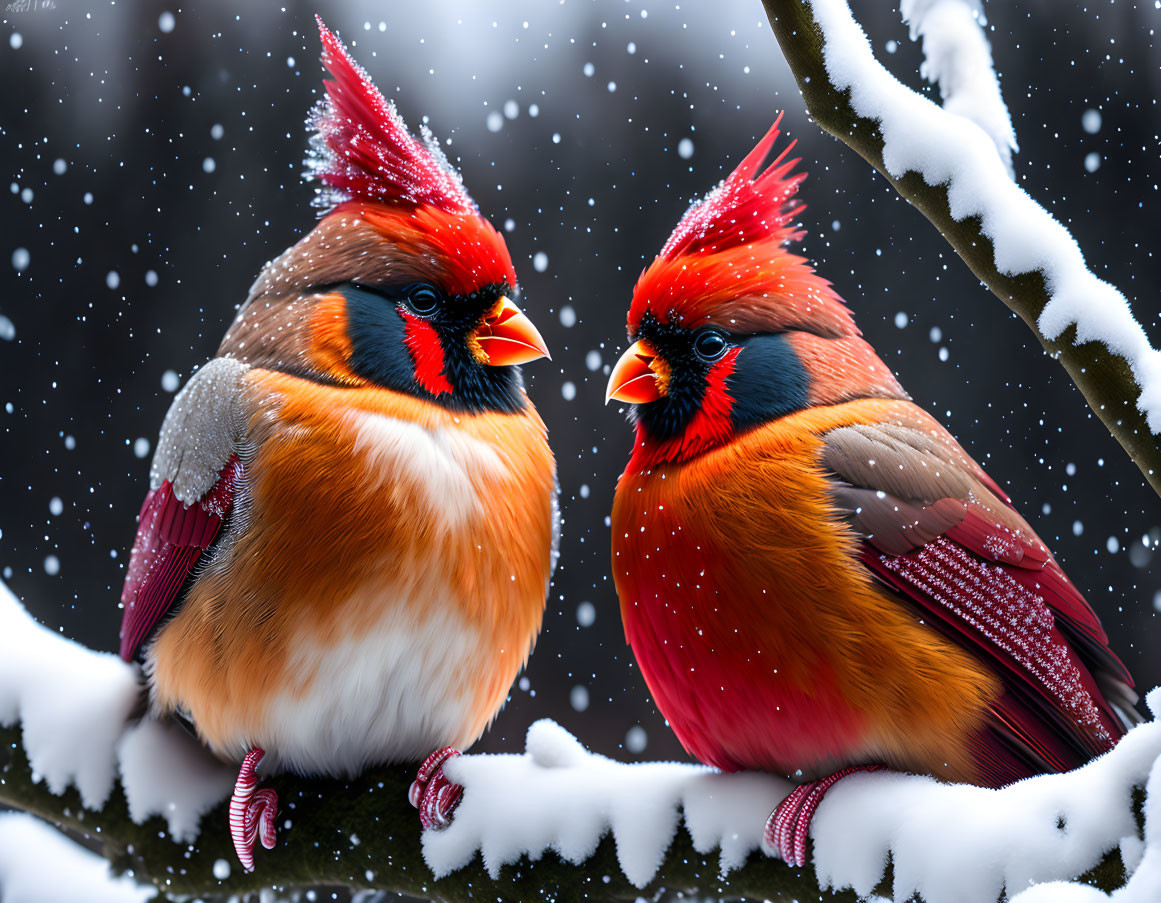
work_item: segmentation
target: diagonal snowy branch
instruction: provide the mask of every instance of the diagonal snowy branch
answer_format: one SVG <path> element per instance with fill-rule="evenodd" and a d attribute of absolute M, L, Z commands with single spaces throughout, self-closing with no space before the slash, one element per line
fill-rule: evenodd
<path fill-rule="evenodd" d="M 1081 251 L 1067 229 L 1009 178 L 991 137 L 976 123 L 947 111 L 899 82 L 875 59 L 868 41 L 845 0 L 763 0 L 772 26 L 813 118 L 825 129 L 848 144 L 889 179 L 896 189 L 934 224 L 982 282 L 1030 326 L 1048 352 L 1062 363 L 1097 415 L 1134 460 L 1156 492 L 1161 493 L 1161 352 L 1153 348 L 1122 293 L 1090 272 Z"/>
<path fill-rule="evenodd" d="M 1012 171 L 1012 154 L 1019 151 L 1008 108 L 1003 99 L 990 48 L 984 29 L 986 23 L 981 0 L 900 0 L 900 11 L 904 22 L 909 25 L 911 40 L 921 40 L 924 58 L 920 71 L 924 78 L 938 85 L 945 110 L 974 122 L 990 136 L 1010 175 Z"/>

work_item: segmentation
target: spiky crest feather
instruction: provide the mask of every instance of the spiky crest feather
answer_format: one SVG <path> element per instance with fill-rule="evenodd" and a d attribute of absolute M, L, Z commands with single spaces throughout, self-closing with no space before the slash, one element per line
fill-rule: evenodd
<path fill-rule="evenodd" d="M 816 275 L 805 259 L 787 252 L 785 245 L 805 235 L 791 223 L 806 207 L 793 196 L 806 173 L 790 174 L 800 158 L 786 159 L 794 146 L 793 141 L 762 171 L 762 165 L 780 134 L 781 112 L 772 127 L 727 178 L 687 211 L 653 263 L 641 275 L 635 288 L 628 321 L 630 334 L 634 334 L 647 310 L 664 322 L 674 319 L 690 328 L 712 322 L 734 331 L 761 332 L 798 328 L 830 336 L 859 334 L 848 310 L 826 280 Z"/>
<path fill-rule="evenodd" d="M 385 99 L 367 74 L 351 57 L 343 44 L 316 15 L 322 46 L 322 62 L 333 78 L 324 82 L 327 96 L 316 104 L 307 120 L 312 131 L 305 176 L 322 183 L 314 203 L 328 212 L 346 200 L 356 199 L 393 203 L 430 204 L 452 214 L 475 214 L 478 209 L 464 187 L 459 173 L 453 168 L 428 128 L 422 128 L 423 144 L 411 135 L 393 103 Z"/>

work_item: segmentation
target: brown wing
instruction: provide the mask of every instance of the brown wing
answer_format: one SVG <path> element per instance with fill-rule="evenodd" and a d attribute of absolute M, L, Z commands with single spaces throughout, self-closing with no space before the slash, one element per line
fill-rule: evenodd
<path fill-rule="evenodd" d="M 980 750 L 985 770 L 990 763 L 997 784 L 1020 774 L 998 761 L 1017 751 L 1036 770 L 1065 770 L 1106 749 L 1123 733 L 1122 720 L 1112 706 L 1130 710 L 1135 697 L 1127 670 L 1110 650 L 1099 619 L 1028 524 L 1018 514 L 1000 489 L 935 420 L 916 407 L 912 416 L 902 420 L 838 428 L 824 435 L 823 465 L 833 476 L 833 498 L 862 540 L 862 560 L 874 576 L 929 619 L 932 625 L 986 662 L 1002 679 L 1007 690 L 994 709 L 997 747 Z"/>

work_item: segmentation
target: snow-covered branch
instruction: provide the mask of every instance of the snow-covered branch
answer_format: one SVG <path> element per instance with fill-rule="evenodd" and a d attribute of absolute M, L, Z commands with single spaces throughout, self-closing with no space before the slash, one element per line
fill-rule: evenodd
<path fill-rule="evenodd" d="M 1081 872 L 1105 890 L 1124 884 L 1122 857 L 1132 873 L 1129 889 L 1161 871 L 1161 792 L 1148 797 L 1144 840 L 1138 835 L 1133 788 L 1161 783 L 1161 722 L 1139 725 L 1108 755 L 1071 774 L 1040 777 L 1001 791 L 939 784 L 930 778 L 884 774 L 853 777 L 832 790 L 814 819 L 814 869 L 795 870 L 757 851 L 764 820 L 790 785 L 767 774 L 722 775 L 704 767 L 672 763 L 622 764 L 588 752 L 562 728 L 548 720 L 533 724 L 521 755 L 467 755 L 446 766 L 466 790 L 451 828 L 422 835 L 406 796 L 414 767 L 377 768 L 352 782 L 275 776 L 265 780 L 281 798 L 279 847 L 260 856 L 255 874 L 236 868 L 226 827 L 225 801 L 233 775 L 184 732 L 135 717 L 140 700 L 135 672 L 115 657 L 85 649 L 36 624 L 0 582 L 0 803 L 28 811 L 82 839 L 122 871 L 171 895 L 232 894 L 271 886 L 286 889 L 335 884 L 443 899 L 633 899 L 678 890 L 713 896 L 815 898 L 820 888 L 845 901 L 877 891 L 904 901 L 917 893 L 927 903 L 986 903 L 1039 882 L 1073 879 Z M 0 836 L 20 836 L 20 855 L 0 855 L 0 900 L 34 874 L 43 889 L 64 880 L 63 900 L 79 869 L 89 882 L 98 868 L 91 855 L 49 841 L 26 820 L 0 822 Z M 137 901 L 141 897 L 123 882 L 105 887 L 107 900 Z M 1161 691 L 1149 703 L 1161 709 Z"/>
<path fill-rule="evenodd" d="M 951 55 L 927 48 L 928 75 L 936 78 L 949 102 L 945 109 L 903 85 L 877 61 L 846 0 L 762 0 L 772 26 L 813 118 L 824 128 L 858 152 L 935 225 L 977 277 L 1028 324 L 1047 351 L 1061 363 L 1114 437 L 1120 442 L 1156 491 L 1161 495 L 1161 353 L 1153 348 L 1121 292 L 1089 271 L 1082 252 L 1066 228 L 1008 177 L 1005 161 L 997 151 L 995 120 L 1002 105 L 991 66 L 984 67 L 986 44 L 953 65 Z M 955 96 L 987 99 L 987 131 L 978 124 L 979 115 L 962 116 L 950 99 Z M 991 81 L 968 90 L 953 80 L 972 76 Z M 948 0 L 945 12 L 961 14 L 972 5 Z M 917 16 L 935 4 L 911 2 L 906 11 Z M 936 26 L 926 17 L 924 41 L 935 40 Z"/>

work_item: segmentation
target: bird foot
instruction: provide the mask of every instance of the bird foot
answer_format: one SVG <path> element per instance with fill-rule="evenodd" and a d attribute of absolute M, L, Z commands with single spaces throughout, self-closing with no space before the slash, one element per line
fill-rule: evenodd
<path fill-rule="evenodd" d="M 825 795 L 834 784 L 853 773 L 881 770 L 882 765 L 848 767 L 821 780 L 796 786 L 768 817 L 763 835 L 762 846 L 767 855 L 780 857 L 790 865 L 801 868 L 806 865 L 806 842 L 814 814 Z"/>
<path fill-rule="evenodd" d="M 452 747 L 445 747 L 429 755 L 420 768 L 416 778 L 409 790 L 409 802 L 419 810 L 421 824 L 424 829 L 442 830 L 451 823 L 452 815 L 462 796 L 463 787 L 448 780 L 443 772 L 443 764 L 451 758 L 458 757 L 461 753 Z"/>
<path fill-rule="evenodd" d="M 230 833 L 238 857 L 246 872 L 254 870 L 254 846 L 257 838 L 265 849 L 273 849 L 276 843 L 276 832 L 275 821 L 278 799 L 275 791 L 268 789 L 255 791 L 257 779 L 253 771 L 264 755 L 264 750 L 257 748 L 247 754 L 241 766 L 229 807 L 229 819 Z"/>

